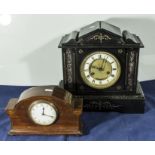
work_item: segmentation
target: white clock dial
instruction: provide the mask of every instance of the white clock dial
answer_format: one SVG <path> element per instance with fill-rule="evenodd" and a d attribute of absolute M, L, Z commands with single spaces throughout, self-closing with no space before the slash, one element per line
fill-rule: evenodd
<path fill-rule="evenodd" d="M 55 106 L 53 106 L 55 105 L 51 103 L 46 101 L 40 100 L 33 102 L 29 108 L 29 114 L 33 122 L 40 125 L 48 125 L 52 124 L 56 121 L 57 117 L 57 110 Z"/>
<path fill-rule="evenodd" d="M 80 68 L 81 76 L 84 81 L 88 86 L 98 89 L 102 89 L 107 88 L 111 86 L 116 83 L 120 76 L 121 68 L 120 64 L 116 57 L 113 55 L 107 52 L 101 51 L 102 52 L 98 51 L 100 52 L 95 52 L 87 56 L 83 61 Z"/>

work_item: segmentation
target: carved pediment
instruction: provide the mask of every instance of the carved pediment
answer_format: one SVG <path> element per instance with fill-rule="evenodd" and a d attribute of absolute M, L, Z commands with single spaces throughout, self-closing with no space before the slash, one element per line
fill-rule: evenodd
<path fill-rule="evenodd" d="M 120 28 L 110 24 L 103 21 L 98 21 L 91 24 L 81 28 L 80 31 L 74 31 L 69 34 L 65 35 L 61 40 L 59 47 L 66 47 L 70 46 L 79 47 L 116 47 L 118 48 L 123 47 L 127 48 L 136 47 L 143 47 L 143 45 L 139 37 L 127 31 L 123 31 L 123 34 L 120 29 Z"/>
<path fill-rule="evenodd" d="M 107 32 L 103 30 L 97 30 L 97 31 L 90 34 L 84 35 L 86 36 L 79 37 L 78 42 L 80 44 L 98 44 L 98 45 L 102 44 L 117 43 L 121 43 L 122 40 L 121 37 L 120 37 L 110 34 Z"/>
<path fill-rule="evenodd" d="M 121 32 L 120 28 L 117 27 L 102 21 L 103 22 L 99 21 L 82 28 L 81 28 L 79 33 L 78 40 L 79 43 L 84 43 L 88 44 L 86 43 L 103 44 L 109 42 L 118 43 L 116 42 L 121 42 L 122 35 Z"/>
<path fill-rule="evenodd" d="M 95 34 L 89 38 L 90 42 L 91 40 L 94 41 L 98 41 L 103 42 L 105 39 L 105 41 L 109 41 L 112 40 L 112 36 L 111 38 L 109 35 L 101 33 L 97 33 Z"/>

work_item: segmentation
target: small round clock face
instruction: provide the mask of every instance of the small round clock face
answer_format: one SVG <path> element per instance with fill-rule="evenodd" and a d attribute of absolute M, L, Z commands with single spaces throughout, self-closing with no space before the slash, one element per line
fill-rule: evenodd
<path fill-rule="evenodd" d="M 109 87 L 116 83 L 120 76 L 121 70 L 120 64 L 117 58 L 113 55 L 107 52 L 102 52 L 98 51 L 100 52 L 95 52 L 87 56 L 83 61 L 81 65 L 80 70 L 81 76 L 84 82 L 89 86 L 93 88 L 100 89 L 108 88 Z"/>
<path fill-rule="evenodd" d="M 55 106 L 53 106 L 55 105 L 51 103 L 46 101 L 39 100 L 34 102 L 30 105 L 29 110 L 29 114 L 33 122 L 40 125 L 48 125 L 52 124 L 56 121 L 57 117 L 58 113 L 57 115 L 57 110 Z"/>

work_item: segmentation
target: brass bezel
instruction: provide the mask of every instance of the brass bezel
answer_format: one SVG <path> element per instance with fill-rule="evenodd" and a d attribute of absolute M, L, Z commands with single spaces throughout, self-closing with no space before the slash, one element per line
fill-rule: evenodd
<path fill-rule="evenodd" d="M 46 100 L 37 100 L 33 102 L 32 102 L 28 109 L 28 114 L 30 118 L 33 122 L 34 123 L 38 125 L 44 126 L 48 126 L 55 123 L 58 117 L 58 111 L 56 107 L 53 103 Z M 38 123 L 35 121 L 34 120 L 31 114 L 31 111 L 32 107 L 36 105 L 37 104 L 41 103 L 42 102 L 51 106 L 52 106 L 56 113 L 56 117 L 54 121 L 51 123 L 46 125 L 39 123 Z"/>
<path fill-rule="evenodd" d="M 80 66 L 80 73 L 83 80 L 86 84 L 92 88 L 99 89 L 103 89 L 108 88 L 115 84 L 118 80 L 121 74 L 121 66 L 118 60 L 115 56 L 110 53 L 103 51 L 98 51 L 94 52 L 86 56 L 82 62 Z M 84 65 L 88 58 L 96 54 L 106 54 L 112 57 L 115 61 L 117 65 L 118 70 L 117 77 L 116 76 L 115 80 L 113 80 L 107 84 L 101 85 L 96 85 L 92 83 L 90 83 L 87 79 L 84 74 L 83 67 L 84 69 Z"/>

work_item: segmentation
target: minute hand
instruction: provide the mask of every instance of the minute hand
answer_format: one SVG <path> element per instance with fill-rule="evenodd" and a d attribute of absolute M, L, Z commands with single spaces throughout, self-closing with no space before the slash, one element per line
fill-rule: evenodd
<path fill-rule="evenodd" d="M 43 114 L 46 116 L 51 117 L 55 117 L 47 114 Z"/>
<path fill-rule="evenodd" d="M 105 62 L 103 58 L 102 61 L 102 62 L 99 68 L 103 68 L 102 67 Z"/>
<path fill-rule="evenodd" d="M 107 57 L 105 60 L 104 66 L 103 64 L 102 70 L 104 70 L 107 62 Z"/>

